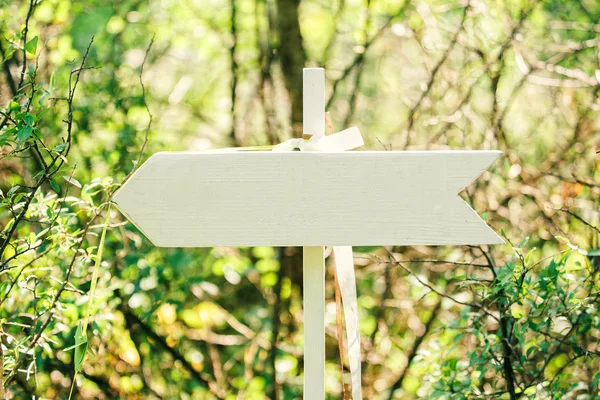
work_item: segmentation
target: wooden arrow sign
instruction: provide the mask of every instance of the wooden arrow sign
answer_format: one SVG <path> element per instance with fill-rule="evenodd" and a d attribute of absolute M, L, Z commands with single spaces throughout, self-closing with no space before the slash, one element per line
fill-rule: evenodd
<path fill-rule="evenodd" d="M 457 194 L 479 176 L 502 153 L 498 151 L 366 151 L 344 152 L 232 152 L 159 153 L 152 156 L 117 193 L 113 199 L 120 209 L 155 245 L 165 247 L 372 245 L 418 245 L 491 244 L 503 242 Z"/>
<path fill-rule="evenodd" d="M 359 245 L 414 245 L 493 244 L 503 242 L 457 194 L 479 176 L 500 155 L 500 151 L 381 151 L 328 152 L 329 149 L 342 150 L 358 147 L 348 134 L 324 138 L 325 88 L 324 70 L 320 68 L 303 69 L 303 132 L 311 135 L 312 147 L 300 140 L 305 151 L 246 152 L 230 151 L 191 153 L 158 153 L 151 157 L 117 192 L 113 200 L 155 245 L 166 247 L 261 246 L 303 246 L 304 362 L 304 399 L 325 400 L 325 282 L 324 245 L 342 246 Z M 340 282 L 345 282 L 342 298 L 353 326 L 348 342 L 353 398 L 361 400 L 360 351 L 356 294 L 352 289 L 354 278 L 351 247 L 336 247 L 336 270 L 343 275 Z"/>

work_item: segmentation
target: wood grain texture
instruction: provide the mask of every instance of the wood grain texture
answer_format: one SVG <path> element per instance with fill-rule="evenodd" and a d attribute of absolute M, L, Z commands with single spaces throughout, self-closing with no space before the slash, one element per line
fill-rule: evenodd
<path fill-rule="evenodd" d="M 304 246 L 303 251 L 303 285 L 304 327 L 304 386 L 303 399 L 325 400 L 325 263 L 324 246 Z M 324 137 L 325 129 L 325 116 L 324 89 L 325 77 L 323 68 L 304 68 L 303 73 L 303 133 L 312 135 L 313 139 Z M 316 170 L 314 178 L 325 176 L 323 171 Z"/>
<path fill-rule="evenodd" d="M 114 200 L 118 206 L 155 245 L 167 247 L 255 246 L 390 245 L 494 244 L 503 242 L 457 194 L 481 174 L 501 153 L 497 151 L 417 151 L 307 152 L 257 152 L 158 153 L 152 156 L 115 195 Z"/>
<path fill-rule="evenodd" d="M 325 265 L 324 246 L 304 246 L 303 251 L 303 270 L 304 346 L 304 399 L 325 400 L 325 298 Z"/>
<path fill-rule="evenodd" d="M 318 136 L 325 136 L 325 76 L 323 68 L 303 68 L 303 133 Z"/>

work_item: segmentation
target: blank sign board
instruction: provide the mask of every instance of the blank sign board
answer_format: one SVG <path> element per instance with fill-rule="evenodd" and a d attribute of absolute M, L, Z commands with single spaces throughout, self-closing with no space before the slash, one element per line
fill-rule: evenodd
<path fill-rule="evenodd" d="M 165 247 L 258 246 L 388 245 L 420 245 L 491 244 L 503 242 L 457 194 L 478 177 L 502 153 L 498 151 L 367 151 L 345 152 L 304 152 L 233 151 L 229 152 L 159 153 L 152 156 L 117 193 L 113 200 L 119 207 L 155 245 Z"/>

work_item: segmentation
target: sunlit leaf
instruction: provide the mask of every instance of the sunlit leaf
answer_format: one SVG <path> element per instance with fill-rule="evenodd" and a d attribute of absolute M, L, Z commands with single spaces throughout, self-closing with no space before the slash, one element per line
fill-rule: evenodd
<path fill-rule="evenodd" d="M 38 40 L 38 36 L 36 36 L 30 40 L 25 44 L 24 48 L 26 52 L 32 55 L 35 55 L 37 50 Z"/>
<path fill-rule="evenodd" d="M 68 182 L 77 187 L 81 189 L 82 187 L 82 186 L 79 181 L 77 181 L 74 177 L 70 176 L 63 176 L 63 180 L 64 179 Z"/>

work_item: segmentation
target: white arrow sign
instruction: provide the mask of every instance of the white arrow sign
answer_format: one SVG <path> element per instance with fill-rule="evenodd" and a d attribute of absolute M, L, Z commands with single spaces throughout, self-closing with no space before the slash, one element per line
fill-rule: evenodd
<path fill-rule="evenodd" d="M 362 144 L 359 131 L 347 130 L 345 135 L 324 138 L 324 70 L 319 68 L 304 68 L 303 109 L 303 127 L 306 134 L 312 135 L 311 143 L 299 142 L 307 152 L 246 152 L 232 151 L 189 153 L 158 153 L 151 157 L 112 198 L 118 206 L 155 245 L 167 247 L 260 246 L 303 246 L 304 347 L 304 399 L 325 400 L 325 339 L 324 335 L 325 287 L 324 245 L 342 246 L 359 245 L 418 245 L 490 244 L 504 243 L 457 194 L 479 176 L 501 153 L 497 151 L 384 151 L 330 152 L 357 147 L 356 136 Z M 357 305 L 351 247 L 335 247 L 337 270 L 343 284 L 342 296 L 346 316 L 353 400 L 361 400 L 360 357 Z"/>
<path fill-rule="evenodd" d="M 259 152 L 158 153 L 151 157 L 116 194 L 114 200 L 121 209 L 155 245 L 165 247 L 374 245 L 434 245 L 503 243 L 500 239 L 457 194 L 475 179 L 501 154 L 497 151 L 369 151 L 327 153 L 317 152 Z"/>

